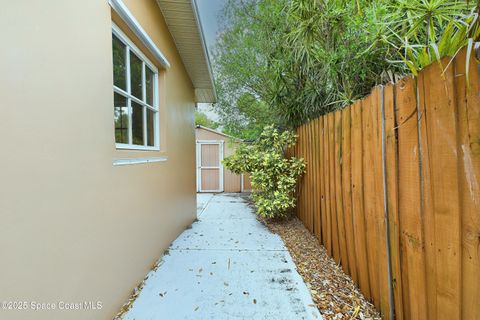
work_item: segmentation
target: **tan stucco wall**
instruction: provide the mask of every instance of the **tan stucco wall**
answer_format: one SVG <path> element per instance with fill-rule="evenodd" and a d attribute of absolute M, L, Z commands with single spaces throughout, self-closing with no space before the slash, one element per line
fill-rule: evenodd
<path fill-rule="evenodd" d="M 213 132 L 204 129 L 200 127 L 195 129 L 196 131 L 196 140 L 213 140 L 224 141 L 224 158 L 232 155 L 235 149 L 235 143 L 232 138 Z M 224 175 L 223 179 L 224 183 L 224 192 L 241 192 L 241 177 L 233 173 L 228 169 L 224 168 Z"/>
<path fill-rule="evenodd" d="M 0 319 L 79 319 L 111 319 L 174 238 L 195 219 L 195 178 L 194 91 L 159 10 L 154 0 L 127 0 L 126 4 L 171 63 L 171 68 L 160 76 L 162 152 L 117 151 L 114 143 L 111 38 L 111 13 L 107 0 L 91 0 L 77 1 L 65 0 L 33 1 L 4 1 L 0 16 L 0 32 L 3 45 L 0 55 L 0 135 L 2 139 L 0 161 L 0 242 L 2 246 L 0 274 L 0 301 L 32 301 L 44 303 L 98 301 L 104 304 L 100 311 L 5 311 L 0 308 Z M 112 166 L 112 159 L 167 155 L 167 162 L 117 167 Z"/>

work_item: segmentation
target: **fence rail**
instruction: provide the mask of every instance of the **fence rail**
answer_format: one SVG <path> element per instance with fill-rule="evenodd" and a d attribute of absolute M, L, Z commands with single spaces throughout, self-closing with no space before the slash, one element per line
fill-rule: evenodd
<path fill-rule="evenodd" d="M 415 78 L 407 77 L 395 84 L 374 88 L 370 95 L 347 108 L 320 117 L 298 128 L 299 142 L 289 153 L 307 160 L 307 172 L 298 186 L 297 215 L 326 248 L 328 252 L 354 280 L 366 297 L 371 299 L 386 319 L 480 319 L 480 97 L 479 76 L 476 63 L 472 57 L 466 73 L 466 50 L 462 50 L 444 71 L 436 62 L 426 68 Z M 443 69 L 450 60 L 443 59 Z"/>

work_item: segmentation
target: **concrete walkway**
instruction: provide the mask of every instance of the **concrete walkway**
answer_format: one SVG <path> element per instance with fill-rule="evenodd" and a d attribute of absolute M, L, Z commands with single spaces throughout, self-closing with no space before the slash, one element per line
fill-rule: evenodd
<path fill-rule="evenodd" d="M 150 273 L 143 289 L 129 311 L 122 319 L 137 320 L 216 319 L 273 319 L 277 320 L 312 319 L 322 319 L 311 298 L 309 291 L 298 273 L 292 260 L 281 239 L 267 230 L 257 219 L 245 201 L 237 194 L 220 194 L 218 195 L 199 195 L 198 208 L 199 221 L 195 223 L 172 243 L 168 253 L 163 257 L 159 269 Z"/>

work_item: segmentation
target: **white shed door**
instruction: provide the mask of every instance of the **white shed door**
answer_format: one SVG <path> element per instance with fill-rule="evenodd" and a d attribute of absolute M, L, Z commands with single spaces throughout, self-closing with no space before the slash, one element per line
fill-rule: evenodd
<path fill-rule="evenodd" d="M 223 192 L 223 167 L 221 162 L 223 159 L 223 143 L 219 142 L 211 142 L 206 141 L 202 142 L 197 142 L 197 192 Z"/>

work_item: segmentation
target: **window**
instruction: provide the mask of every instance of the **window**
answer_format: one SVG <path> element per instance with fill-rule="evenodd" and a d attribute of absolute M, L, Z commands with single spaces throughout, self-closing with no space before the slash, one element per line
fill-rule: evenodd
<path fill-rule="evenodd" d="M 158 87 L 158 71 L 155 67 L 114 24 L 112 38 L 113 64 L 113 79 L 115 138 L 117 148 L 124 149 L 159 150 L 159 134 Z"/>

